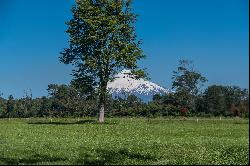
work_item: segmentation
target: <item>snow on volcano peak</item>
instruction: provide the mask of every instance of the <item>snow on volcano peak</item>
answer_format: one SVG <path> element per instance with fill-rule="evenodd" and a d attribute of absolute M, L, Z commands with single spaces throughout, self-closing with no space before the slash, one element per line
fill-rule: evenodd
<path fill-rule="evenodd" d="M 141 78 L 139 79 L 134 79 L 132 74 L 130 70 L 122 70 L 121 72 L 116 75 L 114 80 L 113 81 L 108 83 L 108 89 L 111 94 L 116 95 L 122 94 L 124 93 L 129 94 L 140 95 L 153 96 L 153 95 L 158 93 L 162 94 L 165 93 L 169 93 L 169 90 L 166 89 L 152 82 L 148 81 L 145 80 Z"/>

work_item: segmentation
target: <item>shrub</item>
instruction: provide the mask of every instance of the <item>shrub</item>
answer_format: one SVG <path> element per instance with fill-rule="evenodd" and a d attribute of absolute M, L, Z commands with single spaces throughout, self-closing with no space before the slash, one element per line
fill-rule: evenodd
<path fill-rule="evenodd" d="M 187 116 L 188 112 L 188 109 L 186 108 L 182 108 L 181 107 L 180 112 L 182 116 Z"/>

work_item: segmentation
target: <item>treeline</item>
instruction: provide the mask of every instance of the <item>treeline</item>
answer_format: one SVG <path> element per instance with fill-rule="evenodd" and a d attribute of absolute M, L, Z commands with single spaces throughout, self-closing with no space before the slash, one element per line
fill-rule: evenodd
<path fill-rule="evenodd" d="M 112 98 L 111 96 L 107 96 L 107 101 L 105 107 L 107 111 L 105 113 L 107 117 L 118 116 L 141 116 L 146 117 L 169 116 L 200 116 L 204 117 L 217 116 L 230 116 L 249 117 L 249 93 L 247 89 L 242 89 L 236 86 L 211 85 L 201 92 L 201 86 L 208 80 L 197 71 L 195 71 L 191 60 L 180 60 L 177 70 L 173 72 L 173 77 L 172 88 L 174 92 L 163 95 L 155 95 L 151 102 L 145 103 L 135 95 L 128 95 L 122 98 L 120 97 Z M 16 118 L 39 117 L 72 117 L 97 116 L 98 112 L 98 107 L 100 99 L 98 99 L 98 88 L 97 90 L 90 84 L 83 84 L 86 79 L 82 78 L 83 79 L 72 80 L 70 85 L 62 85 L 52 84 L 48 85 L 48 96 L 39 98 L 33 99 L 31 94 L 26 93 L 24 98 L 16 99 L 11 95 L 6 99 L 0 97 L 0 118 Z"/>
<path fill-rule="evenodd" d="M 200 116 L 204 117 L 217 116 L 230 116 L 249 117 L 249 98 L 247 89 L 242 89 L 238 87 L 211 85 L 203 93 L 197 96 L 193 96 L 194 101 L 193 105 L 189 105 L 184 108 L 181 101 L 178 93 L 171 93 L 164 95 L 155 95 L 152 101 L 145 103 L 140 99 L 133 95 L 129 95 L 124 98 L 119 97 L 115 98 L 110 97 L 109 95 L 106 116 L 110 117 L 139 116 L 147 117 L 170 116 Z M 16 99 L 11 95 L 6 99 L 0 97 L 0 118 L 17 118 L 40 117 L 74 117 L 97 116 L 98 112 L 98 99 L 93 97 L 89 97 L 79 91 L 71 85 L 60 85 L 52 84 L 48 86 L 48 97 L 44 97 L 32 99 L 32 95 L 27 95 L 20 99 Z"/>
<path fill-rule="evenodd" d="M 166 115 L 166 116 L 170 115 L 174 116 L 178 115 L 195 116 L 211 117 L 212 116 L 230 116 L 249 117 L 249 95 L 247 90 L 234 86 L 228 86 L 212 85 L 207 88 L 202 94 L 196 96 L 192 96 L 193 104 L 190 104 L 185 107 L 182 106 L 180 98 L 177 93 L 168 94 L 163 96 L 159 95 L 155 95 L 153 101 L 148 104 L 151 108 L 150 110 L 155 110 L 156 113 L 160 113 L 162 115 Z M 182 112 L 183 108 L 185 108 L 187 112 Z"/>
<path fill-rule="evenodd" d="M 96 107 L 96 100 L 91 98 L 87 97 L 71 86 L 66 85 L 62 85 L 50 84 L 47 89 L 48 93 L 48 96 L 44 96 L 40 98 L 32 99 L 32 94 L 28 95 L 26 92 L 25 97 L 18 99 L 16 99 L 11 95 L 6 99 L 0 97 L 0 118 L 12 118 L 43 117 L 58 117 L 81 116 L 93 116 L 96 112 L 95 113 Z"/>

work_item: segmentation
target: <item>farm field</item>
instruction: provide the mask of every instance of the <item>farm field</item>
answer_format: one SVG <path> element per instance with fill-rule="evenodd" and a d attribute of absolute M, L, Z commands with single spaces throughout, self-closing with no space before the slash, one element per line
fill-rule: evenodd
<path fill-rule="evenodd" d="M 197 122 L 196 118 L 189 118 L 185 120 L 179 118 L 175 119 L 163 118 L 150 119 L 146 118 L 107 118 L 105 124 L 97 124 L 94 119 L 86 118 L 67 118 L 69 119 L 57 118 L 50 119 L 42 118 L 32 118 L 28 119 L 0 119 L 0 164 L 101 164 L 158 164 L 162 165 L 171 164 L 241 164 L 249 164 L 249 119 L 201 119 Z"/>

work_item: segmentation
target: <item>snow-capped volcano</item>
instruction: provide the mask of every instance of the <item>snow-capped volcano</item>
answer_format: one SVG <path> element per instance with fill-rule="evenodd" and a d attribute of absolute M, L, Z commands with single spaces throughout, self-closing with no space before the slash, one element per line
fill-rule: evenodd
<path fill-rule="evenodd" d="M 148 81 L 145 80 L 141 78 L 139 79 L 135 79 L 132 74 L 130 70 L 123 70 L 118 74 L 116 75 L 114 80 L 113 81 L 108 83 L 108 89 L 110 93 L 114 96 L 120 96 L 124 94 L 132 94 L 143 99 L 147 98 L 146 100 L 153 97 L 153 95 L 158 94 L 162 94 L 171 92 L 169 90 L 162 87 L 152 82 Z"/>

